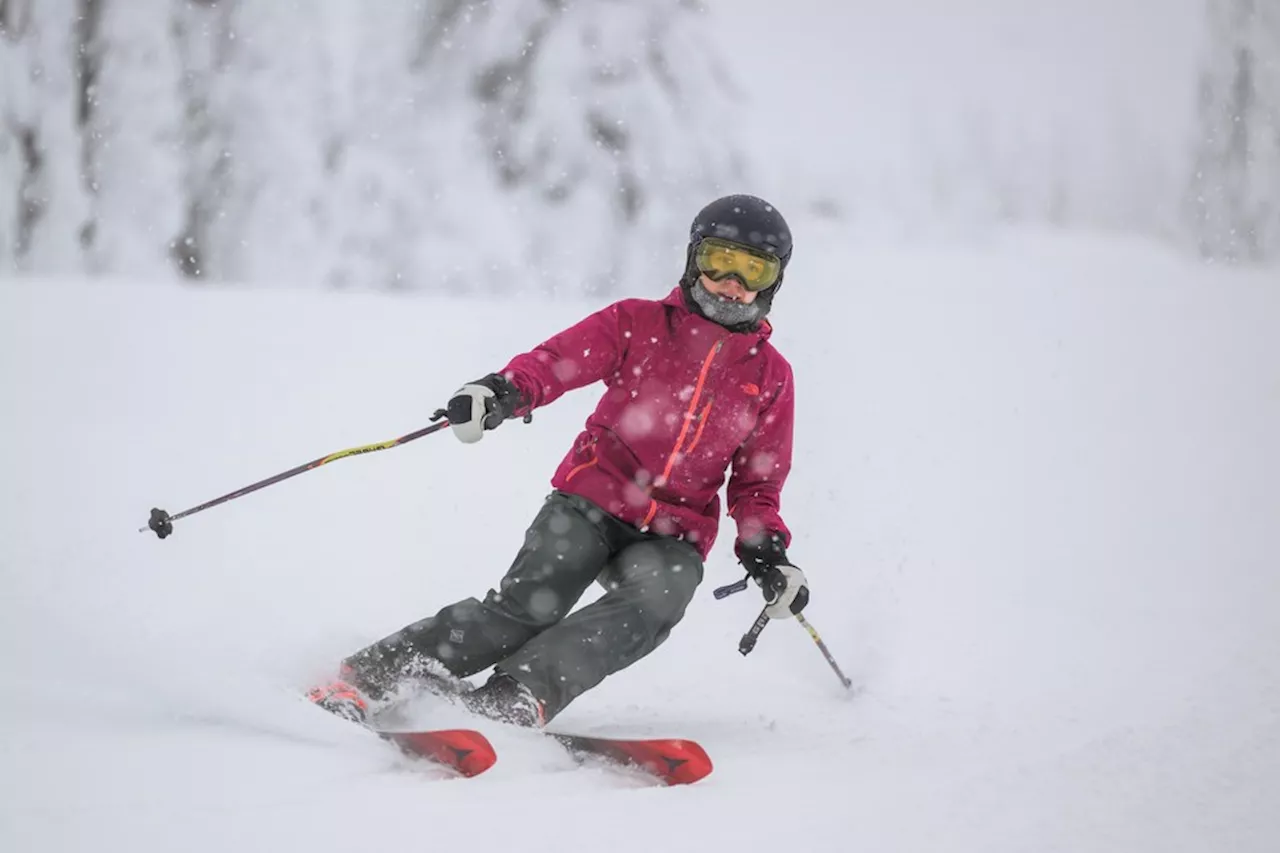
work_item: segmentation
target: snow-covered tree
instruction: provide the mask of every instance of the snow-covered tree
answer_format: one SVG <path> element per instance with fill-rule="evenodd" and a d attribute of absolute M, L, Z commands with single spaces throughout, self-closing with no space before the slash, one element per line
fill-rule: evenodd
<path fill-rule="evenodd" d="M 1232 261 L 1256 262 L 1280 257 L 1280 6 L 1270 0 L 1207 0 L 1208 48 L 1201 76 L 1198 104 L 1199 124 L 1188 210 L 1200 250 L 1207 257 Z"/>
<path fill-rule="evenodd" d="M 90 154 L 87 164 L 93 190 L 93 235 L 88 262 L 91 271 L 123 272 L 148 278 L 172 275 L 175 268 L 172 247 L 180 235 L 186 201 L 182 180 L 186 149 L 183 124 L 199 120 L 183 97 L 189 85 L 179 55 L 183 43 L 179 17 L 186 5 L 167 0 L 90 0 L 98 9 L 93 41 L 95 68 L 91 85 L 91 113 L 83 132 Z"/>
<path fill-rule="evenodd" d="M 92 238 L 85 165 L 85 142 L 81 130 L 87 115 L 87 97 L 78 84 L 86 68 L 84 9 L 90 0 L 5 0 L 0 3 L 0 269 L 66 272 L 83 268 L 83 244 Z"/>
<path fill-rule="evenodd" d="M 434 133 L 431 156 L 451 165 L 440 176 L 457 174 L 453 164 L 478 158 L 483 168 L 478 186 L 447 179 L 434 181 L 430 221 L 442 235 L 460 228 L 488 239 L 449 254 L 446 267 L 460 271 L 480 265 L 532 277 L 547 287 L 567 286 L 605 292 L 634 269 L 659 277 L 673 273 L 671 259 L 693 212 L 715 192 L 736 188 L 744 170 L 743 157 L 733 141 L 732 89 L 706 36 L 706 9 L 685 0 L 465 2 L 451 0 L 426 7 L 416 41 L 414 63 L 420 74 L 419 108 L 458 125 L 446 138 Z M 450 103 L 466 103 L 465 109 L 448 109 Z"/>
<path fill-rule="evenodd" d="M 670 280 L 679 271 L 671 253 L 697 206 L 715 192 L 739 189 L 744 157 L 726 133 L 729 87 L 703 34 L 705 9 L 690 0 L 379 0 L 368 3 L 236 0 L 0 0 L 0 260 L 15 269 L 61 269 L 359 287 L 595 290 Z"/>

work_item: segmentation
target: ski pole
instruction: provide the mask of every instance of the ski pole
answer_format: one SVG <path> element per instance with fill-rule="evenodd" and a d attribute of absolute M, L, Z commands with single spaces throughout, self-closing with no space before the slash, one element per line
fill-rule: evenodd
<path fill-rule="evenodd" d="M 843 686 L 847 689 L 852 688 L 852 681 L 844 675 L 825 644 L 813 626 L 804 618 L 803 614 L 796 614 L 795 618 L 802 624 L 816 644 L 833 670 L 840 680 Z"/>
<path fill-rule="evenodd" d="M 842 672 L 825 643 L 810 622 L 801 614 L 794 614 L 796 618 L 809 634 L 843 685 L 847 689 L 852 688 L 852 681 Z M 766 607 L 740 641 L 738 650 L 745 656 L 753 649 L 760 634 L 770 620 Z M 713 596 L 719 600 L 747 589 L 749 585 L 749 576 L 731 584 L 720 587 L 713 591 Z"/>
<path fill-rule="evenodd" d="M 171 515 L 162 509 L 152 508 L 147 527 L 139 528 L 139 532 L 154 531 L 161 540 L 173 533 L 173 522 L 314 469 L 339 459 L 392 448 L 448 427 L 450 422 L 444 420 L 394 439 L 339 451 L 309 462 L 178 513 Z"/>

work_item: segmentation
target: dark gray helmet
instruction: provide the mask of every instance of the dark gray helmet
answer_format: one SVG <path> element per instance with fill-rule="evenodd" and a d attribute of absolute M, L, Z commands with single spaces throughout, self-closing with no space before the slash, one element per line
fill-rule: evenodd
<path fill-rule="evenodd" d="M 695 245 L 705 237 L 715 237 L 733 242 L 774 255 L 780 260 L 784 269 L 792 254 L 792 236 L 786 221 L 778 210 L 763 199 L 751 195 L 735 194 L 717 199 L 702 209 L 693 220 L 690 232 L 690 244 Z"/>
<path fill-rule="evenodd" d="M 692 310 L 705 316 L 693 298 L 693 288 L 700 277 L 695 262 L 698 245 L 704 238 L 713 237 L 737 243 L 757 251 L 767 252 L 778 258 L 782 268 L 775 283 L 758 294 L 756 301 L 762 309 L 760 319 L 769 313 L 773 300 L 781 286 L 787 265 L 792 255 L 792 234 L 783 216 L 773 205 L 758 197 L 746 194 L 734 194 L 717 199 L 705 206 L 695 217 L 691 225 L 685 272 L 680 282 L 686 302 Z"/>

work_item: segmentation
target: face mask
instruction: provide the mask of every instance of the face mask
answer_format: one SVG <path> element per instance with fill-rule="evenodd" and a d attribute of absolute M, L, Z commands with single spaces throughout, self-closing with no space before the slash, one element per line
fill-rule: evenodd
<path fill-rule="evenodd" d="M 763 314 L 762 307 L 756 302 L 746 304 L 722 298 L 708 291 L 700 282 L 695 282 L 691 290 L 692 297 L 707 318 L 723 326 L 730 327 L 753 324 L 759 320 Z"/>

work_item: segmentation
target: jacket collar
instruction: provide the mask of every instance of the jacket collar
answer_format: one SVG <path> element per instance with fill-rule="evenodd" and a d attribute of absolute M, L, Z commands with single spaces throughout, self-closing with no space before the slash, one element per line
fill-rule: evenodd
<path fill-rule="evenodd" d="M 766 341 L 771 337 L 772 327 L 767 317 L 762 319 L 753 330 L 742 332 L 732 332 L 726 328 L 693 312 L 689 307 L 682 287 L 678 284 L 666 297 L 661 300 L 662 304 L 673 307 L 682 318 L 703 324 L 712 329 L 716 330 L 731 342 L 749 342 L 754 345 Z"/>

